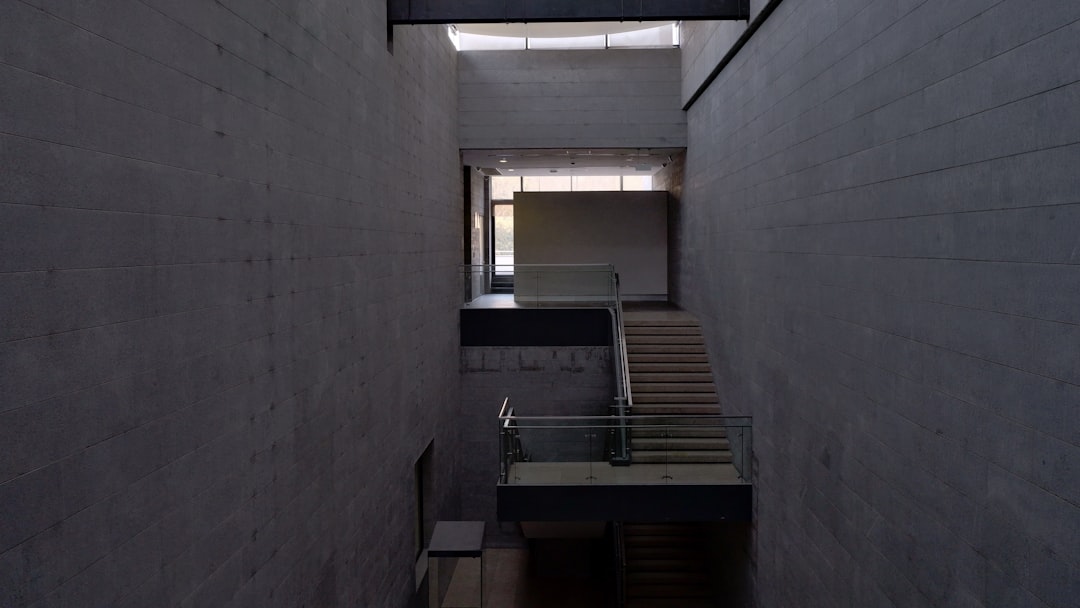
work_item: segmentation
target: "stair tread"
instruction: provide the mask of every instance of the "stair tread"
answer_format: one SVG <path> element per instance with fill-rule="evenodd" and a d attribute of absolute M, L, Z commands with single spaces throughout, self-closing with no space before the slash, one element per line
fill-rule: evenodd
<path fill-rule="evenodd" d="M 718 404 L 659 403 L 637 403 L 635 398 L 635 404 L 633 408 L 633 413 L 638 415 L 661 416 L 682 417 L 684 421 L 676 422 L 664 422 L 658 418 L 654 424 L 694 424 L 686 419 L 695 415 L 720 415 L 722 411 Z"/>
<path fill-rule="evenodd" d="M 730 464 L 733 460 L 733 454 L 727 450 L 662 451 L 654 451 L 647 450 L 639 452 L 635 450 L 632 454 L 632 462 L 639 464 L 661 464 L 665 463 L 682 464 Z"/>
<path fill-rule="evenodd" d="M 692 404 L 719 404 L 718 395 L 714 392 L 654 392 L 644 391 L 638 392 L 632 385 L 634 404 L 681 404 L 685 405 Z"/>
<path fill-rule="evenodd" d="M 700 324 L 696 319 L 691 316 L 687 315 L 683 318 L 653 319 L 639 317 L 635 313 L 624 312 L 623 317 L 623 322 L 624 328 L 631 327 L 695 327 L 700 328 Z"/>
<path fill-rule="evenodd" d="M 716 608 L 716 604 L 711 601 L 704 599 L 678 598 L 669 599 L 667 598 L 627 598 L 626 608 Z"/>
<path fill-rule="evenodd" d="M 642 383 L 712 383 L 713 379 L 711 372 L 705 371 L 682 371 L 674 370 L 655 372 L 643 372 L 635 371 L 631 365 L 630 374 L 631 384 Z"/>
<path fill-rule="evenodd" d="M 701 335 L 701 331 L 700 326 L 694 325 L 671 325 L 667 326 L 645 325 L 628 325 L 624 324 L 624 331 L 627 336 L 656 335 Z"/>
<path fill-rule="evenodd" d="M 706 352 L 703 344 L 679 344 L 635 343 L 627 342 L 627 348 L 628 354 L 696 354 L 705 356 Z"/>
<path fill-rule="evenodd" d="M 646 364 L 651 365 L 669 363 L 679 363 L 708 364 L 707 356 L 703 351 L 696 353 L 670 353 L 648 352 L 632 353 L 628 352 L 628 357 L 630 366 Z"/>
<path fill-rule="evenodd" d="M 632 363 L 628 366 L 632 381 L 637 377 L 646 379 L 670 377 L 695 378 L 700 377 L 712 380 L 713 376 L 707 364 L 703 363 Z"/>
<path fill-rule="evenodd" d="M 635 584 L 631 585 L 627 585 L 627 598 L 634 598 L 656 597 L 671 598 L 681 598 L 685 597 L 698 598 L 710 597 L 711 591 L 707 586 L 690 585 L 642 584 Z"/>
<path fill-rule="evenodd" d="M 696 335 L 679 334 L 673 335 L 645 334 L 632 334 L 625 337 L 628 344 L 704 344 L 703 338 L 700 334 Z"/>
<path fill-rule="evenodd" d="M 720 437 L 632 437 L 632 446 L 635 451 L 645 449 L 645 450 L 656 449 L 660 450 L 675 449 L 679 450 L 698 449 L 730 451 L 730 443 L 728 439 Z"/>
<path fill-rule="evenodd" d="M 653 547 L 642 547 L 632 551 L 628 549 L 627 554 L 628 565 L 630 561 L 651 561 L 688 556 L 692 559 L 700 561 L 705 559 L 705 554 L 690 548 L 682 547 L 675 547 L 675 548 L 660 546 Z"/>
<path fill-rule="evenodd" d="M 637 382 L 631 381 L 631 385 L 632 391 L 637 392 L 684 393 L 693 393 L 710 392 L 715 393 L 716 389 L 715 385 L 711 381 L 705 382 Z"/>
<path fill-rule="evenodd" d="M 627 583 L 631 585 L 642 584 L 676 584 L 707 585 L 709 580 L 707 574 L 704 570 L 700 569 L 696 571 L 646 571 L 642 572 L 630 571 L 627 574 Z"/>
<path fill-rule="evenodd" d="M 703 438 L 724 439 L 727 435 L 726 427 L 710 426 L 705 426 L 716 422 L 703 420 L 700 426 L 643 428 L 631 427 L 631 437 L 635 440 L 640 439 L 663 438 Z M 678 421 L 671 424 L 682 424 L 691 425 L 695 423 L 686 421 Z M 666 424 L 659 421 L 658 424 Z"/>

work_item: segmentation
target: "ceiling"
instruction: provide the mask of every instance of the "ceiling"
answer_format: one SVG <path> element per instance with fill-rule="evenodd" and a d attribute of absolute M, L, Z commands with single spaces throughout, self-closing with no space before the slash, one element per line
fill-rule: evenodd
<path fill-rule="evenodd" d="M 463 165 L 480 168 L 490 175 L 524 176 L 545 175 L 584 175 L 601 176 L 624 175 L 652 175 L 664 167 L 678 153 L 682 152 L 681 148 L 607 148 L 603 149 L 513 149 L 489 150 L 462 150 Z"/>

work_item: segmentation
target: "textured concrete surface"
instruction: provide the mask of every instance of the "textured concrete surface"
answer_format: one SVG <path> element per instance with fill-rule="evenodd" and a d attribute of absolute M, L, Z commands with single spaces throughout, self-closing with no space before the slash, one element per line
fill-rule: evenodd
<path fill-rule="evenodd" d="M 678 303 L 699 315 L 707 333 L 722 398 L 730 412 L 754 415 L 756 510 L 755 568 L 759 606 L 1075 606 L 1080 571 L 1080 241 L 1080 4 L 1061 0 L 928 2 L 786 0 L 689 113 L 690 142 L 675 229 L 674 285 Z"/>
<path fill-rule="evenodd" d="M 757 19 L 770 0 L 749 0 L 750 8 L 750 19 L 746 21 L 689 21 L 681 23 L 682 76 L 681 89 L 682 101 L 684 106 L 700 88 L 717 65 L 746 31 L 750 23 Z"/>
<path fill-rule="evenodd" d="M 460 137 L 462 149 L 510 148 L 683 147 L 686 143 L 686 117 L 680 102 L 680 55 L 678 49 L 531 51 L 473 51 L 460 53 Z"/>
<path fill-rule="evenodd" d="M 515 527 L 499 526 L 496 517 L 495 490 L 499 475 L 499 434 L 498 413 L 504 399 L 508 396 L 516 414 L 522 416 L 587 416 L 606 415 L 615 395 L 611 347 L 461 347 L 461 409 L 463 460 L 458 481 L 461 491 L 461 515 L 463 519 L 486 521 L 488 542 L 498 545 L 514 541 L 517 537 Z"/>
<path fill-rule="evenodd" d="M 462 180 L 457 151 L 456 55 L 441 28 L 403 28 L 388 54 L 382 2 L 221 0 L 217 2 L 20 0 L 0 3 L 0 578 L 2 606 L 403 606 L 413 589 L 414 462 L 432 438 L 440 477 L 452 476 L 458 451 L 451 418 L 458 406 L 457 265 L 462 261 Z M 458 503 L 453 485 L 442 484 L 434 498 L 451 516 Z"/>

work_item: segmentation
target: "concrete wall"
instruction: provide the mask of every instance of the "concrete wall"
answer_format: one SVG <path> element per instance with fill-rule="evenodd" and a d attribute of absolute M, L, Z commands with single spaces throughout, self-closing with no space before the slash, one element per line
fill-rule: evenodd
<path fill-rule="evenodd" d="M 682 147 L 686 141 L 686 118 L 680 103 L 680 57 L 678 49 L 529 51 L 473 51 L 460 53 L 460 99 L 459 114 L 461 147 L 474 149 L 507 148 Z"/>
<path fill-rule="evenodd" d="M 746 21 L 693 21 L 683 22 L 681 26 L 682 75 L 681 96 L 685 105 L 703 85 L 714 69 L 747 30 L 750 24 L 761 15 L 764 8 L 772 2 L 777 3 L 783 0 L 750 0 L 750 19 Z"/>
<path fill-rule="evenodd" d="M 488 178 L 474 168 L 468 167 L 465 172 L 468 183 L 468 215 L 466 219 L 469 257 L 463 261 L 470 265 L 481 265 L 486 263 L 490 257 L 488 253 L 491 226 Z M 470 291 L 465 298 L 470 299 L 486 293 L 488 278 L 484 272 L 473 273 L 467 287 Z"/>
<path fill-rule="evenodd" d="M 754 414 L 757 606 L 1073 606 L 1080 568 L 1080 160 L 1080 3 L 1059 0 L 931 2 L 785 0 L 689 113 L 690 142 L 677 226 L 676 300 L 701 317 L 719 373 L 718 386 L 727 412 Z"/>
<path fill-rule="evenodd" d="M 663 192 L 517 192 L 514 199 L 515 222 L 514 226 L 515 262 L 519 264 L 613 264 L 620 277 L 620 294 L 632 298 L 653 297 L 667 299 L 667 194 Z M 515 286 L 515 293 L 527 296 L 535 294 L 536 287 L 520 280 Z M 601 284 L 602 289 L 586 293 L 607 293 L 608 286 Z"/>
<path fill-rule="evenodd" d="M 684 293 L 686 288 L 678 283 L 696 274 L 694 264 L 702 262 L 701 258 L 692 251 L 685 249 L 688 245 L 683 238 L 683 231 L 677 229 L 681 222 L 681 204 L 684 184 L 686 152 L 672 156 L 672 161 L 654 175 L 652 185 L 654 190 L 666 192 L 668 201 L 667 222 L 669 252 L 680 252 L 679 256 L 672 254 L 667 257 L 668 286 L 669 300 L 671 299 L 670 294 Z"/>
<path fill-rule="evenodd" d="M 461 474 L 461 514 L 464 519 L 486 521 L 489 545 L 519 544 L 521 538 L 516 525 L 497 523 L 495 492 L 499 474 L 499 429 L 497 415 L 504 399 L 509 396 L 516 413 L 523 416 L 571 416 L 606 415 L 614 401 L 614 383 L 611 347 L 515 347 L 466 347 L 461 349 L 461 420 L 464 428 Z M 526 441 L 540 438 L 522 437 Z"/>
<path fill-rule="evenodd" d="M 452 422 L 459 400 L 456 323 L 463 208 L 456 135 L 456 56 L 441 28 L 401 28 L 392 55 L 388 54 L 382 1 L 59 2 L 0 2 L 0 389 L 0 606 L 403 606 L 413 589 L 413 464 L 433 437 L 438 479 L 451 479 L 459 452 Z M 443 514 L 453 516 L 459 499 L 445 482 L 436 488 Z"/>

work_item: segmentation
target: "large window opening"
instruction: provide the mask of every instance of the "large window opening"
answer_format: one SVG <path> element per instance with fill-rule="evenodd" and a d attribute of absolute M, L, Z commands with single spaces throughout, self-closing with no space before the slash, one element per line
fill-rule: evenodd
<path fill-rule="evenodd" d="M 495 266 L 495 274 L 505 276 L 514 274 L 514 193 L 519 192 L 573 192 L 596 191 L 652 191 L 652 176 L 590 175 L 524 175 L 520 176 L 493 176 L 490 181 L 491 192 L 493 248 L 492 255 Z"/>
<path fill-rule="evenodd" d="M 514 254 L 514 209 L 512 201 L 505 203 L 493 203 L 494 239 L 494 256 L 496 268 L 496 274 L 513 274 Z"/>
<path fill-rule="evenodd" d="M 681 46 L 679 22 L 648 23 L 644 22 L 593 22 L 589 23 L 518 23 L 496 24 L 461 24 L 448 26 L 448 35 L 457 49 L 463 51 L 504 50 L 558 50 L 581 49 L 662 48 L 668 48 Z"/>

